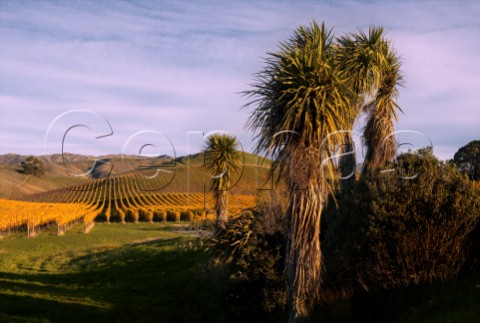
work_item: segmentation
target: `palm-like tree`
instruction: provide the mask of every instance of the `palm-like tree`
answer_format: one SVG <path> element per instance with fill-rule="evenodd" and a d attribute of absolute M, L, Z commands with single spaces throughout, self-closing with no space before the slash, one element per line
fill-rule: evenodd
<path fill-rule="evenodd" d="M 257 152 L 267 152 L 275 156 L 271 174 L 285 174 L 289 191 L 289 203 L 286 214 L 288 223 L 286 268 L 290 286 L 291 310 L 290 321 L 300 321 L 308 319 L 310 309 L 319 294 L 319 288 L 322 281 L 322 252 L 320 244 L 320 228 L 323 205 L 327 198 L 331 183 L 328 179 L 334 177 L 334 166 L 330 158 L 335 147 L 342 143 L 342 138 L 338 136 L 327 136 L 331 133 L 347 128 L 350 120 L 354 117 L 351 107 L 351 96 L 346 94 L 346 81 L 339 72 L 335 63 L 335 51 L 332 32 L 322 25 L 313 22 L 310 26 L 298 28 L 290 40 L 280 45 L 280 52 L 269 54 L 266 68 L 257 75 L 257 81 L 251 90 L 245 93 L 253 99 L 248 105 L 256 105 L 249 119 L 249 127 L 257 133 Z"/>
<path fill-rule="evenodd" d="M 404 82 L 400 70 L 401 64 L 399 58 L 393 51 L 389 51 L 387 45 L 385 45 L 385 60 L 381 66 L 382 72 L 379 82 L 377 92 L 371 105 L 367 106 L 368 119 L 364 129 L 363 138 L 364 143 L 367 147 L 367 152 L 364 163 L 363 174 L 367 174 L 373 170 L 386 166 L 394 157 L 396 153 L 397 143 L 393 135 L 394 129 L 394 123 L 397 119 L 400 108 L 395 101 L 398 96 L 398 86 Z"/>
<path fill-rule="evenodd" d="M 379 166 L 392 158 L 395 146 L 394 136 L 387 137 L 391 132 L 398 107 L 394 102 L 401 79 L 399 59 L 383 36 L 383 28 L 371 28 L 368 33 L 350 34 L 335 40 L 332 31 L 314 22 L 309 26 L 298 28 L 289 40 L 281 44 L 278 52 L 269 54 L 265 69 L 258 74 L 252 90 L 245 92 L 252 100 L 246 105 L 255 107 L 250 117 L 248 126 L 257 133 L 257 153 L 264 152 L 270 153 L 274 158 L 272 173 L 285 175 L 289 191 L 289 203 L 286 214 L 288 226 L 286 271 L 289 279 L 291 306 L 290 322 L 308 320 L 309 310 L 319 295 L 319 288 L 322 281 L 322 253 L 320 245 L 320 227 L 322 210 L 334 183 L 336 167 L 331 157 L 340 145 L 351 151 L 353 141 L 349 132 L 360 115 L 367 111 L 368 120 L 364 133 L 364 140 L 368 147 L 366 161 L 368 169 Z M 345 165 L 355 163 L 354 155 L 347 155 L 338 162 L 343 176 L 346 172 Z"/>
<path fill-rule="evenodd" d="M 215 202 L 216 222 L 217 228 L 225 229 L 228 219 L 228 191 L 233 183 L 233 179 L 237 176 L 241 168 L 240 165 L 241 155 L 239 151 L 239 143 L 235 137 L 225 134 L 215 134 L 208 137 L 206 143 L 204 150 L 205 158 L 205 165 L 212 173 L 211 189 L 212 189 Z"/>
<path fill-rule="evenodd" d="M 356 115 L 352 121 L 352 126 L 361 114 L 367 113 L 367 120 L 363 135 L 363 141 L 367 148 L 367 152 L 365 157 L 363 173 L 367 173 L 374 169 L 381 168 L 393 159 L 396 153 L 396 143 L 393 134 L 395 122 L 397 118 L 397 111 L 402 111 L 395 101 L 398 95 L 398 87 L 404 82 L 400 72 L 401 62 L 397 54 L 390 44 L 384 37 L 384 30 L 380 27 L 370 27 L 368 34 L 362 32 L 351 34 L 338 38 L 337 63 L 345 78 L 349 80 L 351 92 L 354 99 Z"/>

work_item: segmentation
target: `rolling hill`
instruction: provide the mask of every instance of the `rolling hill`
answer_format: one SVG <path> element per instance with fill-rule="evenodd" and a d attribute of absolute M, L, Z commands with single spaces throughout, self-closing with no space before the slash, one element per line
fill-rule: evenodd
<path fill-rule="evenodd" d="M 194 216 L 205 217 L 212 212 L 214 206 L 213 195 L 210 189 L 211 177 L 204 165 L 204 155 L 200 153 L 175 159 L 166 156 L 150 159 L 113 155 L 97 157 L 93 167 L 88 172 L 89 156 L 70 156 L 72 161 L 68 164 L 58 160 L 58 156 L 41 156 L 47 172 L 41 177 L 23 174 L 19 164 L 25 156 L 13 155 L 1 156 L 4 163 L 0 165 L 1 183 L 0 198 L 5 198 L 3 205 L 9 208 L 9 218 L 5 218 L 4 230 L 9 229 L 11 224 L 15 227 L 26 225 L 29 233 L 31 228 L 52 222 L 57 223 L 59 232 L 63 232 L 70 222 L 82 219 L 85 225 L 93 225 L 93 221 L 99 216 L 108 221 L 111 217 L 113 221 L 168 220 L 193 219 Z M 258 166 L 257 156 L 250 154 L 244 154 L 242 169 L 231 185 L 229 203 L 231 214 L 236 214 L 244 208 L 254 207 L 259 188 L 264 190 L 273 187 L 267 180 L 269 169 L 265 162 Z M 79 212 L 75 216 L 62 214 L 68 204 L 78 205 Z M 51 209 L 40 219 L 33 214 L 28 215 L 30 209 L 42 210 Z M 84 176 L 75 176 L 72 172 L 84 173 Z M 12 204 L 9 200 L 19 200 Z M 23 204 L 27 202 L 35 202 L 32 204 Z"/>

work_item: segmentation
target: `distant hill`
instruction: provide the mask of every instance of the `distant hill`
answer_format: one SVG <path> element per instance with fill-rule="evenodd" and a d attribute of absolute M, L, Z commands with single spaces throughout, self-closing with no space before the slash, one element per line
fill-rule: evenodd
<path fill-rule="evenodd" d="M 182 156 L 175 159 L 176 163 L 183 165 L 204 165 L 205 160 L 205 156 L 203 152 L 199 153 L 193 154 L 192 155 Z M 269 160 L 260 156 L 250 153 L 244 152 L 243 156 L 245 164 L 252 166 L 256 165 L 260 167 L 269 167 Z"/>
<path fill-rule="evenodd" d="M 10 153 L 8 154 L 0 155 L 0 164 L 19 164 L 30 156 L 28 155 L 22 155 Z M 51 154 L 53 155 L 39 156 L 34 156 L 45 162 L 52 163 L 58 163 L 63 162 L 62 154 Z M 68 158 L 69 161 L 76 162 L 84 162 L 94 157 L 88 156 L 73 154 L 65 154 L 65 158 Z"/>
<path fill-rule="evenodd" d="M 50 155 L 34 156 L 47 163 L 59 163 L 68 162 L 72 163 L 81 162 L 87 162 L 95 160 L 111 160 L 116 159 L 121 160 L 122 158 L 131 159 L 147 159 L 146 157 L 138 156 L 127 155 L 117 154 L 111 154 L 99 156 L 84 155 L 68 153 L 62 154 L 52 154 Z M 0 164 L 19 164 L 31 155 L 23 155 L 10 153 L 6 154 L 0 155 Z M 148 159 L 171 159 L 173 158 L 166 155 L 163 155 L 158 157 Z"/>
<path fill-rule="evenodd" d="M 133 170 L 140 166 L 158 165 L 173 160 L 173 158 L 166 155 L 153 158 L 149 158 L 138 156 L 116 154 L 112 154 L 100 156 L 94 156 L 65 153 L 64 155 L 58 154 L 39 156 L 34 156 L 44 162 L 47 175 L 60 176 L 71 176 L 74 174 L 81 174 L 88 173 L 88 175 L 82 177 L 89 178 L 101 178 L 109 175 L 125 173 Z M 21 170 L 20 163 L 30 156 L 27 155 L 9 154 L 0 155 L 0 164 L 8 167 L 12 167 L 17 170 Z"/>
<path fill-rule="evenodd" d="M 61 154 L 35 156 L 45 162 L 46 174 L 39 178 L 21 173 L 20 163 L 28 157 L 27 155 L 11 154 L 0 155 L 0 198 L 24 199 L 28 195 L 41 193 L 71 186 L 77 186 L 93 180 L 116 176 L 127 176 L 131 174 L 142 174 L 142 176 L 153 176 L 158 169 L 162 170 L 155 182 L 162 187 L 168 184 L 166 191 L 182 192 L 190 189 L 197 192 L 204 191 L 204 185 L 209 186 L 209 176 L 204 168 L 204 153 L 199 153 L 188 156 L 183 156 L 176 159 L 166 155 L 154 158 L 148 158 L 126 155 L 115 154 L 100 156 L 89 156 L 73 154 L 65 154 L 65 165 Z M 264 180 L 268 171 L 268 163 L 260 163 L 261 158 L 249 153 L 244 153 L 245 166 L 241 181 L 236 186 L 236 191 L 244 193 L 255 191 L 255 187 Z M 171 178 L 170 171 L 174 172 L 175 179 L 169 184 Z M 92 160 L 97 160 L 93 167 Z M 79 174 L 87 174 L 84 176 L 75 176 Z"/>

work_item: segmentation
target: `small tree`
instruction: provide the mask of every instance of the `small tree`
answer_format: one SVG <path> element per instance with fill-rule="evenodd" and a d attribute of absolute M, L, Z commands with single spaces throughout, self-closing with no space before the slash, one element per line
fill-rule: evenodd
<path fill-rule="evenodd" d="M 45 174 L 45 167 L 43 162 L 37 158 L 32 156 L 31 156 L 26 159 L 26 160 L 21 162 L 21 166 L 23 170 L 23 173 L 40 177 L 40 176 Z"/>
<path fill-rule="evenodd" d="M 466 173 L 471 180 L 480 180 L 480 140 L 475 140 L 470 142 L 466 145 L 462 147 L 455 153 L 453 161 L 459 171 Z"/>
<path fill-rule="evenodd" d="M 311 309 L 320 298 L 324 267 L 320 236 L 322 212 L 330 193 L 335 187 L 331 179 L 336 177 L 336 165 L 331 158 L 336 152 L 336 147 L 342 147 L 342 153 L 351 151 L 353 147 L 350 131 L 361 113 L 368 113 L 364 134 L 364 140 L 368 150 L 365 158 L 366 172 L 379 168 L 391 161 L 395 154 L 395 139 L 391 135 L 399 106 L 394 102 L 398 94 L 397 87 L 401 84 L 400 59 L 384 35 L 382 28 L 370 28 L 369 33 L 349 34 L 344 37 L 335 37 L 333 31 L 323 24 L 319 25 L 315 21 L 308 26 L 300 26 L 287 41 L 281 43 L 277 52 L 269 54 L 265 68 L 258 74 L 252 90 L 244 93 L 252 99 L 246 106 L 254 106 L 248 125 L 257 135 L 257 152 L 275 156 L 271 174 L 283 175 L 287 183 L 287 199 L 289 203 L 285 214 L 287 221 L 286 271 L 289 278 L 291 308 L 289 322 L 309 322 Z M 348 176 L 355 161 L 352 154 L 346 154 L 340 160 L 340 170 L 343 178 Z M 344 185 L 354 182 L 352 176 Z"/>
<path fill-rule="evenodd" d="M 208 137 L 205 148 L 205 166 L 213 173 L 211 186 L 215 202 L 216 222 L 217 228 L 225 228 L 228 220 L 228 191 L 232 183 L 232 178 L 240 172 L 240 160 L 239 143 L 235 137 L 224 134 L 216 134 Z"/>

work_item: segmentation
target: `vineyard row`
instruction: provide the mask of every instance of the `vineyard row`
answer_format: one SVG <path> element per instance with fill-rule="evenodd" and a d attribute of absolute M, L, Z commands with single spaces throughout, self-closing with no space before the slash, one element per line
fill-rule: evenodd
<path fill-rule="evenodd" d="M 211 193 L 161 193 L 151 192 L 140 189 L 134 175 L 111 178 L 105 181 L 93 181 L 83 185 L 51 191 L 45 194 L 37 195 L 34 201 L 29 202 L 6 200 L 0 200 L 0 232 L 5 232 L 17 228 L 26 226 L 29 234 L 37 227 L 51 223 L 56 223 L 60 235 L 74 222 L 83 220 L 86 232 L 93 227 L 94 221 L 100 215 L 108 222 L 113 218 L 123 222 L 127 220 L 135 222 L 140 220 L 151 221 L 175 221 L 186 220 L 191 221 L 195 218 L 212 219 L 214 202 Z M 238 214 L 240 210 L 255 206 L 255 197 L 251 195 L 232 195 L 229 200 L 229 210 L 232 215 Z"/>

